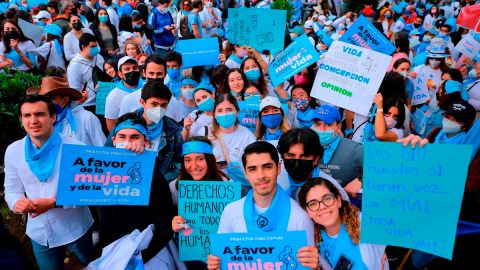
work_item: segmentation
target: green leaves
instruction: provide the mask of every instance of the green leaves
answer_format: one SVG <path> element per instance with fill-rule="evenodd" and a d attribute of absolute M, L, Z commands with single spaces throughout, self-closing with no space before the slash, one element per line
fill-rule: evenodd
<path fill-rule="evenodd" d="M 289 22 L 294 12 L 294 8 L 290 1 L 286 0 L 276 0 L 271 4 L 271 8 L 274 9 L 286 10 L 287 12 L 287 22 Z"/>

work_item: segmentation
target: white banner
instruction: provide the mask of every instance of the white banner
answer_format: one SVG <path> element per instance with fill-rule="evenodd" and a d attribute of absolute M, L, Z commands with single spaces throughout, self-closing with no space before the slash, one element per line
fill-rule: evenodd
<path fill-rule="evenodd" d="M 367 116 L 373 101 L 373 97 L 379 88 L 391 59 L 388 55 L 340 41 L 334 41 L 323 59 L 319 61 L 319 66 L 313 87 L 311 95 L 316 98 L 363 115 Z"/>
<path fill-rule="evenodd" d="M 476 54 L 480 51 L 480 42 L 477 41 L 471 34 L 467 34 L 466 36 L 461 39 L 455 47 L 455 49 L 470 58 L 474 58 Z"/>

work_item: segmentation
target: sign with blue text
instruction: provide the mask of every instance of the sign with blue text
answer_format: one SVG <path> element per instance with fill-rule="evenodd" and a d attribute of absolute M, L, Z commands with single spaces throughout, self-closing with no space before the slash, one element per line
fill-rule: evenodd
<path fill-rule="evenodd" d="M 367 116 L 373 101 L 373 97 L 379 88 L 389 64 L 391 60 L 390 56 L 374 51 L 343 42 L 339 41 L 335 41 L 319 62 L 319 66 L 312 90 L 311 96 L 321 100 L 363 115 Z"/>
<path fill-rule="evenodd" d="M 372 23 L 364 16 L 360 16 L 359 18 L 354 21 L 354 22 L 342 36 L 339 40 L 345 42 L 362 47 L 367 49 L 371 49 L 384 54 L 391 55 L 396 49 L 394 45 L 386 38 L 384 34 L 374 27 Z"/>
<path fill-rule="evenodd" d="M 220 63 L 218 58 L 220 53 L 219 49 L 218 38 L 214 37 L 209 38 L 199 38 L 182 40 L 178 40 L 174 50 L 182 55 L 182 67 L 187 68 L 197 66 L 212 65 L 216 65 Z"/>
<path fill-rule="evenodd" d="M 99 115 L 104 115 L 105 113 L 105 107 L 106 99 L 109 93 L 115 88 L 116 88 L 117 83 L 99 81 L 98 84 L 96 94 L 96 114 Z"/>
<path fill-rule="evenodd" d="M 179 246 L 180 260 L 184 261 L 197 260 L 206 261 L 210 251 L 211 241 L 209 235 L 217 232 L 221 215 L 226 205 L 229 203 L 240 199 L 241 191 L 241 183 L 217 181 L 195 181 L 179 180 L 178 185 L 178 214 L 184 218 L 190 228 L 182 230 L 179 234 Z"/>
<path fill-rule="evenodd" d="M 433 254 L 444 258 L 451 259 L 455 240 L 457 224 L 461 205 L 472 148 L 468 145 L 450 144 L 429 144 L 424 147 L 403 147 L 401 143 L 371 142 L 364 146 L 364 167 L 361 233 L 361 242 L 399 246 L 418 250 Z"/>
<path fill-rule="evenodd" d="M 272 52 L 279 52 L 284 49 L 284 43 L 286 24 L 286 10 L 251 8 L 228 8 L 228 22 L 227 33 L 229 42 L 236 45 L 244 45 L 251 46 L 261 53 L 264 50 L 269 50 Z"/>
<path fill-rule="evenodd" d="M 306 270 L 297 259 L 297 250 L 307 245 L 307 240 L 305 231 L 287 231 L 280 233 L 264 233 L 260 234 L 248 233 L 239 233 L 215 234 L 211 235 L 212 245 L 212 255 L 220 257 L 221 264 L 220 269 L 230 270 L 237 269 L 292 270 Z"/>
<path fill-rule="evenodd" d="M 141 155 L 125 149 L 119 149 L 111 147 L 101 147 L 82 145 L 64 145 L 62 148 L 62 155 L 60 167 L 60 173 L 57 192 L 57 204 L 62 205 L 148 205 L 149 201 L 151 184 L 156 153 L 151 151 L 144 151 Z"/>
<path fill-rule="evenodd" d="M 318 53 L 311 43 L 309 39 L 306 35 L 302 35 L 294 40 L 294 42 L 287 47 L 280 56 L 271 63 L 268 68 L 271 80 L 274 86 L 277 86 L 292 77 L 297 73 L 301 71 L 317 61 L 320 58 Z"/>

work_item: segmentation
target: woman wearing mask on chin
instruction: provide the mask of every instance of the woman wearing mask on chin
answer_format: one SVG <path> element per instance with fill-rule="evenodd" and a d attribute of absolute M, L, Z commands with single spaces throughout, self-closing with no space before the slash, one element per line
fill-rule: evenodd
<path fill-rule="evenodd" d="M 385 141 L 395 141 L 399 139 L 403 138 L 403 131 L 401 130 L 403 123 L 405 119 L 405 106 L 401 100 L 396 98 L 390 98 L 384 102 L 383 99 L 382 94 L 378 93 L 374 96 L 374 103 L 376 106 L 376 112 L 374 126 L 374 134 L 375 138 L 371 138 L 374 140 Z"/>
<path fill-rule="evenodd" d="M 27 71 L 33 68 L 35 61 L 35 46 L 31 40 L 26 37 L 21 29 L 15 21 L 10 19 L 5 19 L 1 25 L 0 33 L 2 41 L 0 44 L 0 68 L 9 68 L 12 70 Z"/>
<path fill-rule="evenodd" d="M 227 93 L 219 95 L 215 101 L 214 110 L 214 115 L 212 123 L 212 127 L 208 127 L 209 131 L 208 138 L 212 141 L 213 151 L 220 169 L 224 171 L 233 181 L 242 183 L 242 195 L 252 188 L 245 177 L 241 160 L 245 147 L 251 143 L 255 142 L 256 139 L 252 132 L 245 127 L 239 125 L 238 120 L 239 107 L 236 99 L 231 94 Z"/>
<path fill-rule="evenodd" d="M 98 37 L 98 42 L 101 50 L 100 54 L 105 60 L 112 59 L 110 58 L 116 59 L 116 56 L 119 51 L 119 45 L 117 39 L 118 34 L 116 29 L 114 25 L 110 21 L 108 13 L 106 9 L 101 8 L 97 10 L 96 17 L 90 28 L 94 34 L 94 35 Z"/>
<path fill-rule="evenodd" d="M 208 128 L 204 128 L 212 124 L 213 116 L 213 112 L 215 100 L 215 90 L 209 85 L 201 84 L 194 88 L 193 93 L 194 102 L 198 108 L 198 110 L 193 111 L 188 117 L 184 119 L 184 128 L 182 132 L 182 135 L 185 141 L 188 137 L 196 136 L 208 136 Z"/>
<path fill-rule="evenodd" d="M 229 43 L 228 43 L 226 51 L 227 53 L 225 54 L 230 55 L 227 59 L 225 63 L 226 66 L 231 69 L 236 68 L 240 68 L 241 65 L 246 56 L 247 56 L 248 52 L 245 46 L 241 46 Z"/>
<path fill-rule="evenodd" d="M 323 178 L 312 178 L 299 190 L 298 200 L 300 205 L 307 213 L 314 222 L 314 229 L 315 245 L 319 247 L 320 263 L 323 269 L 344 269 L 339 265 L 349 265 L 351 269 L 389 269 L 388 261 L 386 262 L 385 250 L 386 246 L 380 245 L 360 243 L 360 212 L 358 208 L 350 203 L 348 196 L 345 191 L 335 180 L 331 181 Z"/>
<path fill-rule="evenodd" d="M 294 121 L 294 127 L 304 128 L 308 128 L 312 126 L 313 121 L 312 117 L 315 109 L 318 105 L 315 99 L 310 96 L 306 89 L 304 85 L 295 85 L 292 90 L 292 94 L 291 113 L 293 117 Z"/>
<path fill-rule="evenodd" d="M 258 116 L 256 124 L 255 135 L 258 140 L 266 140 L 264 141 L 278 140 L 283 133 L 287 132 L 291 128 L 286 117 L 285 113 L 282 108 L 281 104 L 278 98 L 269 96 L 261 100 L 260 107 L 260 112 Z"/>
<path fill-rule="evenodd" d="M 229 70 L 228 70 L 225 76 L 225 80 L 223 86 L 222 93 L 229 93 L 233 96 L 238 100 L 242 100 L 243 99 L 242 95 L 245 88 L 248 84 L 248 80 L 245 74 L 241 69 L 237 68 L 233 68 Z"/>

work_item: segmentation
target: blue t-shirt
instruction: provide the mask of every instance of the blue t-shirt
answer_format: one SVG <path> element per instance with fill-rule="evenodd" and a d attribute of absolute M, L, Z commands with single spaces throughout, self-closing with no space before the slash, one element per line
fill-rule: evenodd
<path fill-rule="evenodd" d="M 196 24 L 198 28 L 198 32 L 199 32 L 201 36 L 202 32 L 202 25 L 200 17 L 198 13 L 192 12 L 188 15 L 188 24 L 189 32 L 190 30 L 193 34 L 193 30 L 192 25 Z"/>

